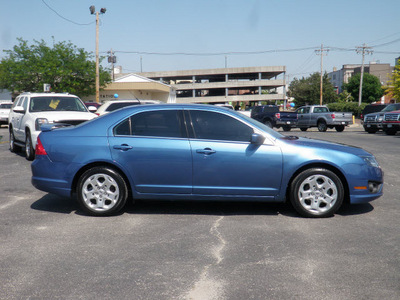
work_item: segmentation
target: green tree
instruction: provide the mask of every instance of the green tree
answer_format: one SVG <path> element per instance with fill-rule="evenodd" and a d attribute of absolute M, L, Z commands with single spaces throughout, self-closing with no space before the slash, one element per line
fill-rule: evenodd
<path fill-rule="evenodd" d="M 379 100 L 384 95 L 384 91 L 378 77 L 375 76 L 368 73 L 364 73 L 363 79 L 362 94 L 362 102 L 371 103 Z M 344 89 L 351 94 L 354 99 L 359 99 L 359 89 L 361 74 L 359 73 L 351 77 L 348 83 L 343 85 Z"/>
<path fill-rule="evenodd" d="M 291 82 L 289 87 L 288 94 L 289 96 L 294 98 L 295 106 L 300 106 L 308 104 L 311 105 L 320 103 L 320 73 L 313 73 L 310 77 L 298 79 L 296 78 Z M 334 90 L 334 88 L 328 77 L 326 72 L 323 77 L 323 104 L 325 104 L 337 101 L 338 96 Z"/>
<path fill-rule="evenodd" d="M 28 41 L 18 38 L 19 44 L 14 46 L 12 50 L 4 50 L 6 56 L 0 61 L 0 89 L 6 89 L 14 93 L 27 92 L 39 92 L 43 91 L 43 84 L 50 84 L 52 92 L 67 92 L 77 95 L 81 97 L 95 94 L 95 61 L 89 60 L 94 56 L 69 42 L 62 42 L 54 43 L 52 48 L 46 45 L 45 41 L 34 41 L 34 45 L 28 45 Z M 100 67 L 100 87 L 111 81 L 110 73 Z"/>
<path fill-rule="evenodd" d="M 397 65 L 396 65 L 386 88 L 386 92 L 390 94 L 394 98 L 398 101 L 400 101 L 400 60 L 399 60 Z"/>

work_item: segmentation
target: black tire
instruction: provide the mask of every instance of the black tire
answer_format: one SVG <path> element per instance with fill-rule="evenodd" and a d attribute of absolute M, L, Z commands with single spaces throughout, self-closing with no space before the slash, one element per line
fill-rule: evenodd
<path fill-rule="evenodd" d="M 290 197 L 290 201 L 297 212 L 302 216 L 312 218 L 316 218 L 331 217 L 339 209 L 343 202 L 344 194 L 343 184 L 337 175 L 331 171 L 323 168 L 312 168 L 304 171 L 297 175 L 291 184 Z"/>
<path fill-rule="evenodd" d="M 375 134 L 378 130 L 379 129 L 373 128 L 364 127 L 364 129 L 367 133 L 371 134 Z"/>
<path fill-rule="evenodd" d="M 305 130 L 306 132 L 308 128 L 306 127 L 301 127 L 300 130 L 305 132 Z"/>
<path fill-rule="evenodd" d="M 335 126 L 336 131 L 339 132 L 343 132 L 345 128 L 345 126 L 343 125 L 339 125 Z"/>
<path fill-rule="evenodd" d="M 318 121 L 318 122 L 317 126 L 319 131 L 322 132 L 326 132 L 327 130 L 327 125 L 325 121 Z"/>
<path fill-rule="evenodd" d="M 15 138 L 12 127 L 9 132 L 9 147 L 10 151 L 16 153 L 21 151 L 21 148 L 15 144 Z"/>
<path fill-rule="evenodd" d="M 285 132 L 287 132 L 291 130 L 291 127 L 289 126 L 284 126 L 282 127 Z"/>
<path fill-rule="evenodd" d="M 25 147 L 25 152 L 26 158 L 28 161 L 32 161 L 35 157 L 35 151 L 33 147 L 31 136 L 29 131 L 26 132 Z"/>
<path fill-rule="evenodd" d="M 395 135 L 397 132 L 397 130 L 395 129 L 386 129 L 385 132 L 387 135 Z"/>
<path fill-rule="evenodd" d="M 265 120 L 264 123 L 265 125 L 271 128 L 272 128 L 272 124 L 270 120 Z"/>
<path fill-rule="evenodd" d="M 127 200 L 128 195 L 128 191 L 126 183 L 122 176 L 114 170 L 108 167 L 93 167 L 82 174 L 78 180 L 77 189 L 77 198 L 80 206 L 87 214 L 95 216 L 104 216 L 116 214 L 118 212 L 123 208 Z"/>

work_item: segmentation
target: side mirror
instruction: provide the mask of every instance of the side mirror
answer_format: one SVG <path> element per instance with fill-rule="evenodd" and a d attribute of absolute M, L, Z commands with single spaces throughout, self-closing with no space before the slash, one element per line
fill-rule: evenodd
<path fill-rule="evenodd" d="M 97 111 L 97 108 L 94 106 L 89 106 L 88 109 L 91 113 L 93 113 Z"/>
<path fill-rule="evenodd" d="M 266 138 L 262 135 L 257 133 L 253 133 L 251 137 L 251 142 L 250 140 L 251 144 L 253 144 L 260 145 L 264 143 L 265 139 Z"/>
<path fill-rule="evenodd" d="M 25 110 L 23 106 L 17 106 L 13 108 L 13 111 L 17 113 L 21 113 L 24 114 L 25 112 Z"/>

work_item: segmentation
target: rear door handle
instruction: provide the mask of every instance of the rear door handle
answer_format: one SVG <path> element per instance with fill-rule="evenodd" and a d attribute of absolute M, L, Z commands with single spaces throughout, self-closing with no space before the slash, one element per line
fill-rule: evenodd
<path fill-rule="evenodd" d="M 208 155 L 216 153 L 216 151 L 211 149 L 212 148 L 205 148 L 203 149 L 198 149 L 197 148 L 196 153 Z"/>
<path fill-rule="evenodd" d="M 114 144 L 113 149 L 125 151 L 132 149 L 133 147 L 126 144 L 121 144 L 123 145 L 115 145 Z"/>

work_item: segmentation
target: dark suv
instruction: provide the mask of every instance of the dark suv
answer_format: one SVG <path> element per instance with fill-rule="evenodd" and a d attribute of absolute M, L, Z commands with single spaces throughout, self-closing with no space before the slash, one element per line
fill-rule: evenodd
<path fill-rule="evenodd" d="M 365 131 L 372 134 L 377 132 L 378 130 L 382 130 L 383 128 L 382 122 L 383 120 L 384 114 L 387 112 L 395 111 L 400 109 L 400 103 L 398 103 L 394 104 L 384 105 L 383 109 L 380 111 L 364 115 L 364 117 L 363 126 Z"/>

